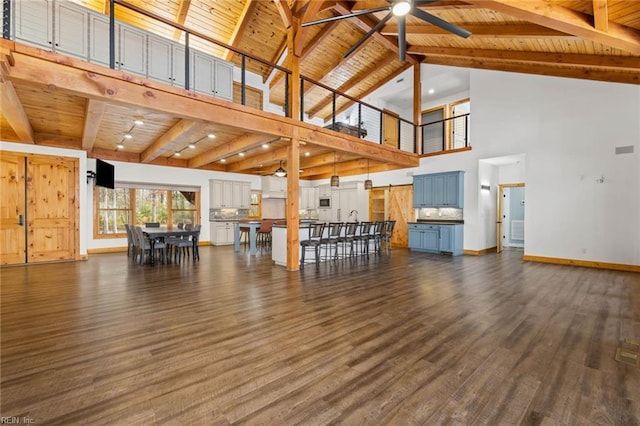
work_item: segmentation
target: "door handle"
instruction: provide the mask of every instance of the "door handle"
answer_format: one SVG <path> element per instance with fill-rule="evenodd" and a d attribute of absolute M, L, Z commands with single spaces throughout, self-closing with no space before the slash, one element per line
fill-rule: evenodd
<path fill-rule="evenodd" d="M 24 219 L 22 214 L 20 214 L 18 220 L 19 227 L 20 226 L 24 226 Z"/>

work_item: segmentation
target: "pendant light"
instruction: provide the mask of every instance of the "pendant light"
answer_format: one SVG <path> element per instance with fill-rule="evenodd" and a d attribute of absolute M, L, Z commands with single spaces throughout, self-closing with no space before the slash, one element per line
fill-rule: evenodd
<path fill-rule="evenodd" d="M 286 172 L 282 167 L 282 160 L 280 160 L 280 164 L 279 168 L 275 171 L 274 175 L 278 177 L 284 177 L 286 176 Z"/>
<path fill-rule="evenodd" d="M 367 159 L 367 178 L 364 183 L 364 188 L 365 190 L 369 190 L 372 189 L 372 181 L 369 177 L 369 159 Z"/>
<path fill-rule="evenodd" d="M 336 173 L 336 164 L 335 166 L 336 156 L 335 152 L 334 150 L 334 155 L 333 174 L 330 179 L 330 186 L 333 187 L 339 187 L 339 177 Z"/>

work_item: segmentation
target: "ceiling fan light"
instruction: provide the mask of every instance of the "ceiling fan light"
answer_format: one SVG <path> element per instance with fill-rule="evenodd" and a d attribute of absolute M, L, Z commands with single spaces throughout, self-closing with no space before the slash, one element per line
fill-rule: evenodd
<path fill-rule="evenodd" d="M 411 5 L 410 0 L 397 0 L 393 3 L 392 8 L 392 12 L 394 16 L 404 16 L 408 14 L 411 9 Z"/>

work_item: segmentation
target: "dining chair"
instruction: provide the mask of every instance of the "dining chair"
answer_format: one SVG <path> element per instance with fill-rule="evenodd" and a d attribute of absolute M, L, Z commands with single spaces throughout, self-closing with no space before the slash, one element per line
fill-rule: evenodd
<path fill-rule="evenodd" d="M 131 257 L 132 254 L 134 254 L 135 248 L 135 242 L 134 238 L 132 234 L 131 228 L 129 224 L 124 224 L 127 236 L 127 257 Z"/>
<path fill-rule="evenodd" d="M 138 248 L 140 256 L 140 264 L 144 264 L 146 259 L 151 256 L 151 241 L 145 236 L 143 230 L 139 225 L 134 228 L 138 243 Z M 157 251 L 158 254 L 161 254 L 161 259 L 164 264 L 165 260 L 165 242 L 155 240 L 153 245 L 153 249 Z"/>

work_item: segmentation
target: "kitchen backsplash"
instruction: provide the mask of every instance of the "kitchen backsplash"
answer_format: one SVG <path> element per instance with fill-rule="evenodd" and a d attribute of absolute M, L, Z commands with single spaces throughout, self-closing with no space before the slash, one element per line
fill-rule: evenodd
<path fill-rule="evenodd" d="M 422 208 L 418 210 L 418 220 L 463 220 L 463 209 L 453 208 Z"/>
<path fill-rule="evenodd" d="M 242 219 L 246 219 L 248 216 L 248 209 L 210 209 L 210 215 L 209 220 L 223 220 Z"/>

